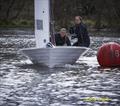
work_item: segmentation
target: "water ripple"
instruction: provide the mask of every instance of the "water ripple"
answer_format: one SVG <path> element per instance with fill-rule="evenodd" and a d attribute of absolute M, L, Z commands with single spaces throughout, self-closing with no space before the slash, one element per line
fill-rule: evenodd
<path fill-rule="evenodd" d="M 33 36 L 23 35 L 16 35 L 12 36 L 6 35 L 2 35 L 0 41 L 0 106 L 82 106 L 80 105 L 89 106 L 119 106 L 120 104 L 120 69 L 118 68 L 113 68 L 103 69 L 99 68 L 99 66 L 97 62 L 96 55 L 98 47 L 103 43 L 107 42 L 112 41 L 120 42 L 120 39 L 116 38 L 111 38 L 95 37 L 91 38 L 92 42 L 91 46 L 91 50 L 83 57 L 80 58 L 76 64 L 72 65 L 64 65 L 66 66 L 50 69 L 43 67 L 38 66 L 40 65 L 34 65 L 25 57 L 21 55 L 18 51 L 20 48 L 33 47 L 35 46 L 35 41 Z M 108 98 L 111 100 L 107 101 L 99 101 L 103 98 Z M 90 99 L 92 98 L 96 98 L 96 101 L 85 101 Z"/>

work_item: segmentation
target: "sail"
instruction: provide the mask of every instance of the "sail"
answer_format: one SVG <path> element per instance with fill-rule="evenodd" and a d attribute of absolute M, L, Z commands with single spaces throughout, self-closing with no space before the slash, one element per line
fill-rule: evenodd
<path fill-rule="evenodd" d="M 50 12 L 49 8 L 50 10 L 49 4 L 49 0 L 35 0 L 35 4 L 34 2 L 35 6 L 34 5 L 35 9 L 35 32 L 36 46 L 38 48 L 43 48 L 47 46 L 45 45 L 49 42 L 50 28 Z"/>

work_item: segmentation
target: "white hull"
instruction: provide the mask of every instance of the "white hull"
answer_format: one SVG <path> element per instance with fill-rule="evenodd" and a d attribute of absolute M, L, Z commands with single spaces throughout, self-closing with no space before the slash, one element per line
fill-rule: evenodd
<path fill-rule="evenodd" d="M 29 57 L 30 60 L 35 64 L 39 64 L 45 66 L 52 67 L 60 65 L 70 64 L 74 64 L 84 52 L 88 50 L 88 48 L 82 47 L 57 47 L 53 48 L 38 48 L 22 49 L 21 51 L 22 53 Z"/>

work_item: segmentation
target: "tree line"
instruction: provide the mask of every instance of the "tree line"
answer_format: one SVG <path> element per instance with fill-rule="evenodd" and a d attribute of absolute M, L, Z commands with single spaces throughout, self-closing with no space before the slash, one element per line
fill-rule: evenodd
<path fill-rule="evenodd" d="M 75 14 L 76 15 L 80 15 L 82 16 L 84 20 L 83 21 L 88 25 L 95 28 L 118 28 L 119 30 L 120 24 L 120 0 L 51 0 L 52 2 L 52 10 L 51 8 L 53 14 L 56 28 L 59 27 L 69 27 L 73 22 Z M 32 25 L 34 22 L 34 0 L 0 0 L 0 21 L 12 21 L 16 20 L 17 21 L 24 20 L 33 22 Z"/>

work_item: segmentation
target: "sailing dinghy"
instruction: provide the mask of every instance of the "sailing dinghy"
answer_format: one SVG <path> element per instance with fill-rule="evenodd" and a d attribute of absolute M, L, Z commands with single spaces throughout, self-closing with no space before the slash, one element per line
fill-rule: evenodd
<path fill-rule="evenodd" d="M 69 47 L 65 46 L 61 47 L 56 47 L 50 48 L 52 47 L 46 47 L 46 46 L 50 41 L 50 9 L 50 0 L 35 0 L 35 33 L 36 47 L 34 48 L 28 48 L 20 50 L 20 51 L 28 57 L 33 63 L 34 64 L 39 64 L 43 66 L 53 67 L 61 65 L 70 64 L 74 64 L 79 58 L 81 56 L 89 49 L 85 47 Z"/>

